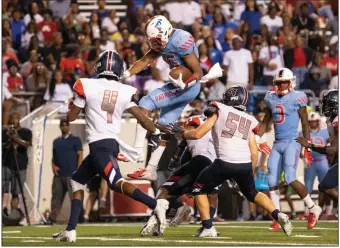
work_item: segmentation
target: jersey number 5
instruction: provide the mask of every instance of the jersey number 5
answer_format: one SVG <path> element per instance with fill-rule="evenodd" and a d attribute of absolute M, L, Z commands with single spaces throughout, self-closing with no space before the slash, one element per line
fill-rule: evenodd
<path fill-rule="evenodd" d="M 280 124 L 284 123 L 285 119 L 285 114 L 284 116 L 285 110 L 284 106 L 280 105 L 276 105 L 275 108 L 276 110 L 277 108 L 279 110 L 278 117 L 280 117 L 276 120 L 275 121 L 276 124 Z"/>
<path fill-rule="evenodd" d="M 227 138 L 232 138 L 234 135 L 241 138 L 246 140 L 248 138 L 249 128 L 250 130 L 251 121 L 234 113 L 230 112 L 229 111 L 228 117 L 225 124 L 226 129 L 223 130 L 221 136 Z M 241 136 L 236 135 L 235 134 L 236 132 L 237 129 Z"/>
<path fill-rule="evenodd" d="M 101 110 L 107 112 L 107 123 L 112 123 L 112 117 L 115 107 L 118 96 L 118 92 L 116 91 L 105 90 L 101 106 Z"/>

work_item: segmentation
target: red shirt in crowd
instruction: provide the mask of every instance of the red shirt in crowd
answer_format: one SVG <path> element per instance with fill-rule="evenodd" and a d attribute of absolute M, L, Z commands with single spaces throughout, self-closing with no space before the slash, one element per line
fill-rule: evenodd
<path fill-rule="evenodd" d="M 70 70 L 75 71 L 78 69 L 80 69 L 83 73 L 85 70 L 85 66 L 81 59 L 77 58 L 72 58 L 72 57 L 70 58 L 62 58 L 59 65 L 60 69 L 64 70 L 62 71 L 66 71 Z M 70 76 L 65 76 L 66 81 L 71 79 Z"/>
<path fill-rule="evenodd" d="M 331 57 L 327 54 L 326 56 L 325 54 L 322 64 L 328 68 L 332 73 L 332 77 L 333 76 L 337 75 L 338 65 L 338 55 L 332 58 L 333 57 Z"/>
<path fill-rule="evenodd" d="M 13 90 L 22 90 L 23 86 L 23 81 L 22 77 L 18 72 L 16 76 L 12 76 L 8 73 L 4 73 L 3 78 L 4 79 L 4 83 L 10 91 Z"/>
<path fill-rule="evenodd" d="M 293 67 L 306 67 L 306 56 L 304 50 L 304 48 L 300 48 L 296 47 L 295 49 L 294 47 L 294 58 Z"/>
<path fill-rule="evenodd" d="M 43 21 L 39 23 L 38 22 L 38 26 L 43 35 L 45 41 L 51 41 L 53 38 L 53 33 L 57 32 L 57 26 L 55 22 L 51 21 Z"/>

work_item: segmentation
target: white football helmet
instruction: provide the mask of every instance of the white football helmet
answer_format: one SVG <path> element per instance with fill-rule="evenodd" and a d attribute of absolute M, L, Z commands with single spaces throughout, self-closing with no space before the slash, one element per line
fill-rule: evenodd
<path fill-rule="evenodd" d="M 152 49 L 158 51 L 163 48 L 165 47 L 169 40 L 171 34 L 173 30 L 173 28 L 171 24 L 165 17 L 161 15 L 157 15 L 149 19 L 146 24 L 145 28 L 145 32 L 147 39 L 149 42 Z"/>
<path fill-rule="evenodd" d="M 281 68 L 274 77 L 273 83 L 274 83 L 276 90 L 276 91 L 279 95 L 283 95 L 287 94 L 292 91 L 293 91 L 296 85 L 296 77 L 290 69 L 286 68 Z M 288 81 L 289 83 L 287 87 L 284 87 L 280 84 Z"/>
<path fill-rule="evenodd" d="M 318 112 L 310 112 L 308 116 L 308 121 L 320 121 L 321 119 L 321 118 Z"/>

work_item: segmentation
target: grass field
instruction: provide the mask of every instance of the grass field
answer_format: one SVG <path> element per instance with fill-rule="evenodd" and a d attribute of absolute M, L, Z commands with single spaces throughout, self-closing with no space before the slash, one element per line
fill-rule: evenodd
<path fill-rule="evenodd" d="M 338 246 L 338 222 L 319 222 L 317 226 L 312 230 L 307 230 L 306 226 L 306 222 L 298 221 L 292 222 L 294 228 L 292 236 L 288 237 L 281 231 L 275 233 L 268 231 L 269 222 L 228 222 L 216 224 L 216 228 L 222 235 L 216 238 L 197 238 L 192 236 L 200 226 L 185 224 L 175 228 L 167 228 L 164 237 L 140 237 L 139 232 L 143 223 L 105 224 L 97 224 L 79 225 L 77 229 L 77 242 L 74 244 L 57 242 L 51 238 L 52 234 L 63 229 L 66 226 L 43 226 L 21 227 L 3 227 L 2 232 L 2 245 L 7 246 L 108 246 L 207 246 Z"/>

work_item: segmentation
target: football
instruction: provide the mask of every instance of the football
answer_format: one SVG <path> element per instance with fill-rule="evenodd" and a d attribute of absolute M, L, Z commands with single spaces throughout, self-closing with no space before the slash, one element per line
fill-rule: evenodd
<path fill-rule="evenodd" d="M 175 79 L 177 79 L 179 78 L 179 74 L 182 73 L 182 81 L 185 82 L 192 76 L 192 71 L 187 68 L 183 66 L 178 66 L 174 68 L 170 71 L 170 76 Z"/>

